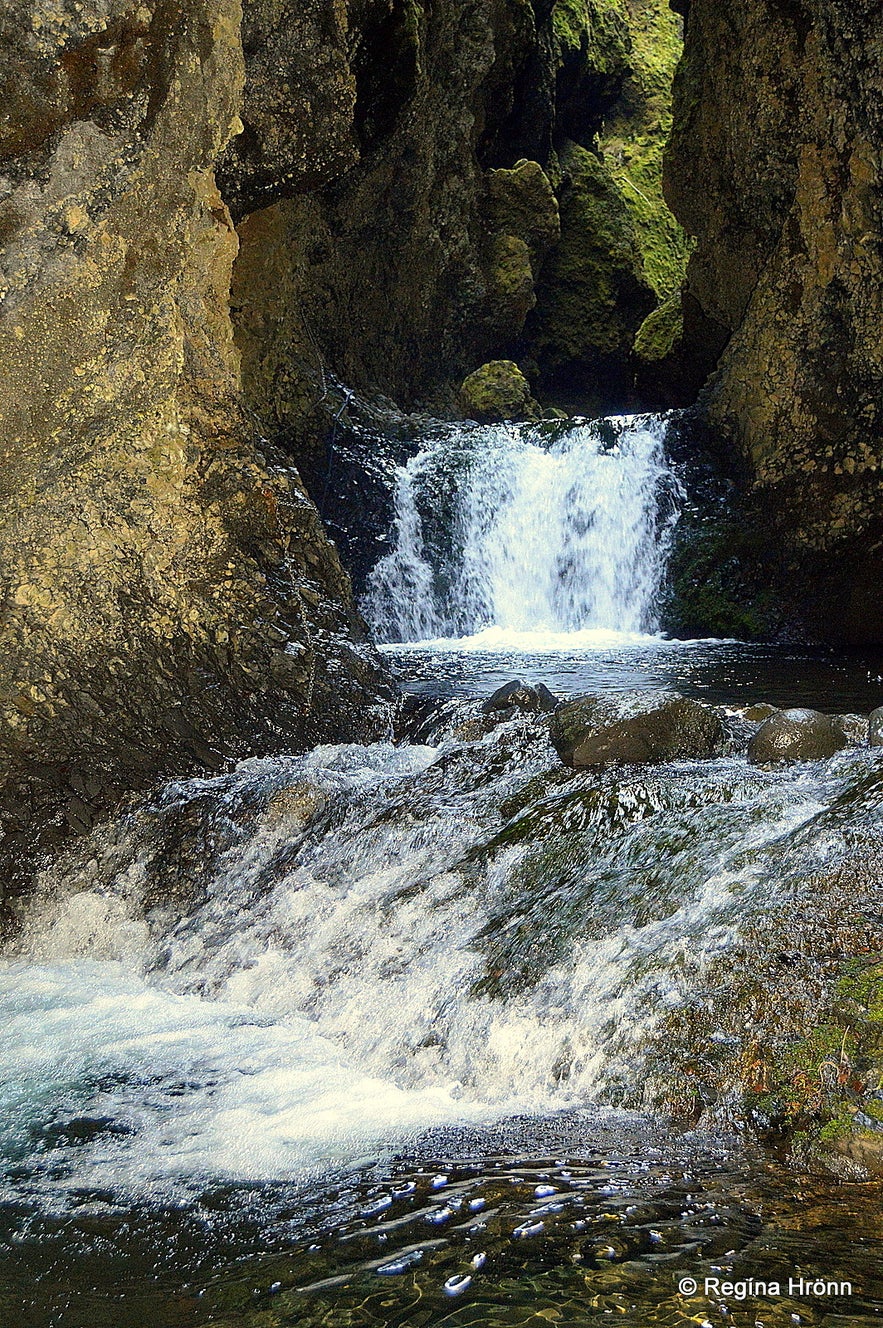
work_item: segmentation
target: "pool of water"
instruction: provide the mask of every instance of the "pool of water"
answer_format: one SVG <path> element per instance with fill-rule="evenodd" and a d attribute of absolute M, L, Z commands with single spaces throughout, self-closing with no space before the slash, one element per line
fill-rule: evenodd
<path fill-rule="evenodd" d="M 2 1213 L 4 1282 L 0 1282 L 0 1321 L 20 1328 L 171 1328 L 207 1324 L 395 1328 L 416 1325 L 678 1325 L 818 1325 L 822 1328 L 860 1328 L 883 1319 L 883 1194 L 879 1185 L 844 1186 L 800 1176 L 728 1137 L 676 1132 L 624 1112 L 583 1111 L 543 1120 L 515 1118 L 495 1127 L 430 1131 L 405 1152 L 308 1185 L 240 1184 L 206 1189 L 185 1207 L 144 1206 L 128 1212 L 101 1194 L 83 1195 L 80 1210 L 58 1217 L 20 1207 Z"/>
<path fill-rule="evenodd" d="M 872 650 L 845 652 L 799 646 L 759 645 L 713 640 L 681 642 L 632 634 L 592 631 L 578 634 L 512 633 L 491 629 L 465 641 L 439 641 L 384 648 L 405 691 L 444 696 L 482 696 L 516 676 L 544 683 L 561 696 L 656 688 L 679 692 L 715 703 L 749 704 L 764 701 L 781 707 L 806 706 L 833 713 L 868 713 L 883 703 L 883 652 Z"/>

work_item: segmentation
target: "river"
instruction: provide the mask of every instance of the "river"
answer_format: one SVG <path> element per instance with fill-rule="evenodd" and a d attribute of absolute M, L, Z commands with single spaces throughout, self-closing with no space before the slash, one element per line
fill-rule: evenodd
<path fill-rule="evenodd" d="M 727 1007 L 751 937 L 814 911 L 813 881 L 878 822 L 883 805 L 883 751 L 853 746 L 825 762 L 765 770 L 749 766 L 739 745 L 739 709 L 758 701 L 868 713 L 883 697 L 879 658 L 721 641 L 674 642 L 660 635 L 658 612 L 683 489 L 665 454 L 665 421 L 645 417 L 554 428 L 461 428 L 436 437 L 397 472 L 394 528 L 365 594 L 364 609 L 408 697 L 396 740 L 246 761 L 224 775 L 171 782 L 94 835 L 43 879 L 23 932 L 0 963 L 0 1323 L 31 1328 L 172 1328 L 192 1324 L 390 1325 L 869 1324 L 883 1319 L 883 1198 L 880 1185 L 810 1176 L 736 1132 L 737 1091 L 712 1056 L 693 1082 L 683 1033 L 699 1010 L 703 1046 L 727 1048 L 736 1039 Z M 537 714 L 484 715 L 480 702 L 517 675 L 566 696 L 602 692 L 626 708 L 675 692 L 719 703 L 732 718 L 733 748 L 713 760 L 578 774 L 563 770 Z"/>

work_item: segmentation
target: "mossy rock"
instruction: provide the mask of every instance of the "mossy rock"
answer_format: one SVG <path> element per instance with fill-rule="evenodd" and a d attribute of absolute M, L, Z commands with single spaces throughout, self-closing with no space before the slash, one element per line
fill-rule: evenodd
<path fill-rule="evenodd" d="M 511 169 L 496 169 L 488 172 L 485 211 L 490 231 L 510 236 L 517 236 L 528 246 L 534 275 L 538 271 L 545 254 L 558 241 L 560 234 L 560 220 L 558 202 L 548 176 L 536 161 L 522 159 Z"/>
<path fill-rule="evenodd" d="M 630 214 L 606 165 L 594 152 L 570 142 L 560 154 L 561 183 L 559 193 L 562 238 L 545 265 L 535 313 L 531 320 L 532 350 L 546 373 L 555 375 L 575 368 L 594 375 L 610 360 L 627 361 L 637 331 L 652 308 L 656 297 L 644 277 L 643 264 Z"/>
<path fill-rule="evenodd" d="M 464 416 L 482 423 L 491 423 L 512 420 L 532 420 L 540 418 L 540 407 L 532 396 L 529 384 L 516 363 L 506 360 L 499 360 L 484 364 L 465 379 L 460 390 L 460 405 Z"/>
<path fill-rule="evenodd" d="M 671 356 L 678 348 L 683 338 L 683 313 L 679 291 L 652 311 L 640 326 L 634 344 L 634 353 L 637 359 L 644 364 L 657 364 Z"/>
<path fill-rule="evenodd" d="M 524 240 L 515 235 L 501 234 L 494 237 L 489 244 L 486 274 L 489 309 L 487 322 L 506 340 L 511 340 L 518 336 L 530 311 L 536 303 L 530 251 Z"/>

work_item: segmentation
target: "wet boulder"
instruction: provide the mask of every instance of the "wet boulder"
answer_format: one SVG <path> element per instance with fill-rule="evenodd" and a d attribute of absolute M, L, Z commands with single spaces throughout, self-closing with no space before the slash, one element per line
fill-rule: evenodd
<path fill-rule="evenodd" d="M 497 711 L 516 709 L 533 712 L 551 713 L 558 705 L 558 698 L 542 683 L 535 686 L 520 679 L 516 679 L 500 687 L 482 703 L 482 713 L 487 714 Z"/>
<path fill-rule="evenodd" d="M 763 722 L 751 740 L 748 750 L 749 761 L 757 765 L 785 762 L 813 761 L 827 758 L 849 745 L 850 741 L 840 721 L 841 717 L 833 717 L 810 709 L 796 708 L 782 711 Z"/>
<path fill-rule="evenodd" d="M 834 721 L 846 737 L 848 745 L 852 747 L 863 747 L 868 745 L 869 739 L 869 721 L 867 717 L 857 714 L 850 713 L 833 716 Z"/>
<path fill-rule="evenodd" d="M 681 759 L 699 759 L 712 757 L 723 746 L 726 736 L 721 717 L 710 706 L 683 698 L 671 698 L 652 710 L 609 722 L 609 713 L 593 697 L 569 703 L 557 710 L 550 724 L 550 738 L 559 756 L 566 765 L 577 768 L 615 763 L 659 763 Z"/>
<path fill-rule="evenodd" d="M 757 724 L 761 723 L 779 713 L 778 708 L 771 704 L 762 702 L 753 704 L 740 712 L 743 719 L 751 723 Z"/>
<path fill-rule="evenodd" d="M 883 705 L 874 710 L 869 717 L 869 742 L 872 747 L 883 746 Z"/>

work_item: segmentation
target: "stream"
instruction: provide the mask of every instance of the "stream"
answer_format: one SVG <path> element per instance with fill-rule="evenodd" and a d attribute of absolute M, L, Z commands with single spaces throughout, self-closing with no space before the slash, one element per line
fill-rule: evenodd
<path fill-rule="evenodd" d="M 398 468 L 390 546 L 372 573 L 362 608 L 406 695 L 397 740 L 243 761 L 229 774 L 170 782 L 94 834 L 43 878 L 21 934 L 0 961 L 0 1325 L 18 1328 L 132 1328 L 447 1325 L 860 1325 L 883 1322 L 883 1185 L 807 1175 L 735 1131 L 740 1106 L 731 1067 L 752 1036 L 739 1004 L 756 957 L 807 945 L 800 978 L 811 991 L 831 919 L 817 903 L 815 880 L 876 840 L 883 808 L 883 749 L 850 746 L 827 761 L 765 770 L 747 764 L 744 708 L 760 701 L 866 714 L 883 700 L 883 658 L 724 641 L 672 642 L 659 634 L 658 608 L 684 488 L 665 458 L 665 419 L 619 417 L 598 425 L 451 427 Z M 732 730 L 729 750 L 712 760 L 570 772 L 560 765 L 541 714 L 518 711 L 486 715 L 481 702 L 516 676 L 566 697 L 601 693 L 625 715 L 675 692 L 723 706 Z M 879 917 L 883 900 L 856 885 L 844 913 Z M 774 1011 L 782 993 L 760 976 L 751 1007 Z M 703 1033 L 693 1063 L 684 1042 L 698 1018 Z"/>

